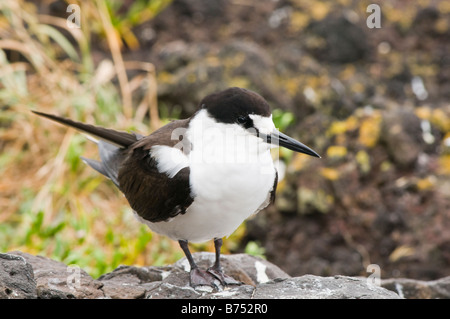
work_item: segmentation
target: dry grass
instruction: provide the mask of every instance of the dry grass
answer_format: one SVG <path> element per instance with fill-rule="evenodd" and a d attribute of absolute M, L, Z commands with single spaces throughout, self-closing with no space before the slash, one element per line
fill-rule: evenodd
<path fill-rule="evenodd" d="M 135 220 L 125 199 L 113 185 L 81 162 L 78 156 L 97 157 L 95 145 L 73 130 L 65 128 L 33 115 L 30 110 L 35 109 L 113 128 L 148 133 L 161 125 L 157 107 L 155 69 L 152 64 L 139 61 L 124 61 L 121 53 L 122 39 L 111 23 L 111 19 L 104 1 L 83 2 L 82 29 L 67 28 L 66 19 L 38 14 L 33 4 L 22 0 L 0 2 L 0 180 L 0 251 L 20 250 L 52 257 L 68 263 L 77 263 L 96 277 L 120 264 L 160 264 L 174 261 L 182 255 L 176 243 L 151 233 Z M 106 35 L 106 46 L 113 60 L 104 59 L 94 67 L 90 50 L 90 38 L 94 32 Z M 137 75 L 129 78 L 130 69 L 139 71 Z M 145 123 L 148 113 L 150 120 Z M 118 86 L 111 84 L 117 80 Z"/>

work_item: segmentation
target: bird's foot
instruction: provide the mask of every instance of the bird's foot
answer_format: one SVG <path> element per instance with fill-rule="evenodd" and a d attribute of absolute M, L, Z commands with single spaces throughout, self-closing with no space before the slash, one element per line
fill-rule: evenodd
<path fill-rule="evenodd" d="M 206 271 L 210 274 L 211 274 L 220 281 L 223 286 L 236 285 L 241 285 L 242 283 L 229 276 L 225 274 L 224 273 L 220 267 L 219 269 L 216 267 L 211 267 Z"/>
<path fill-rule="evenodd" d="M 199 268 L 195 268 L 190 270 L 190 284 L 194 289 L 198 286 L 209 286 L 213 288 L 219 288 L 217 284 L 217 282 L 218 278 L 217 278 L 212 274 L 207 271 L 203 270 Z"/>

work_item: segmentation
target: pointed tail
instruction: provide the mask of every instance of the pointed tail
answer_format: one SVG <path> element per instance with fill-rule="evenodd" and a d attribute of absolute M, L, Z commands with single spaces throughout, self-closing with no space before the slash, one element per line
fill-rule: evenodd
<path fill-rule="evenodd" d="M 114 144 L 122 148 L 126 148 L 138 140 L 137 139 L 136 135 L 128 133 L 100 127 L 75 121 L 65 118 L 54 115 L 49 114 L 36 111 L 31 111 L 38 115 L 52 120 L 57 122 L 74 128 L 78 130 L 93 136 L 101 139 L 112 144 Z"/>

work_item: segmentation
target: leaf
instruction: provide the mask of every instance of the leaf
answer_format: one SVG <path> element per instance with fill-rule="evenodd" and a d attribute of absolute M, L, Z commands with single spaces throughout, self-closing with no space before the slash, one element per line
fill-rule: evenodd
<path fill-rule="evenodd" d="M 406 245 L 402 245 L 398 247 L 390 254 L 389 259 L 392 263 L 393 262 L 397 261 L 402 258 L 407 257 L 414 255 L 415 251 L 416 250 L 412 247 Z"/>
<path fill-rule="evenodd" d="M 370 158 L 367 152 L 363 150 L 360 150 L 356 155 L 356 160 L 360 169 L 363 174 L 367 174 L 370 170 L 371 169 Z"/>
<path fill-rule="evenodd" d="M 80 135 L 74 135 L 72 138 L 71 142 L 67 151 L 66 160 L 70 166 L 70 168 L 71 172 L 76 173 L 78 168 L 81 161 L 80 157 L 82 154 L 84 149 L 83 148 L 84 143 L 85 145 L 85 140 L 84 136 Z"/>
<path fill-rule="evenodd" d="M 61 222 L 54 226 L 49 226 L 48 228 L 44 229 L 42 233 L 42 237 L 52 237 L 58 233 L 65 227 L 66 223 L 65 222 Z"/>
<path fill-rule="evenodd" d="M 294 122 L 295 120 L 293 113 L 279 109 L 274 109 L 272 113 L 274 123 L 277 128 L 282 131 Z"/>
<path fill-rule="evenodd" d="M 45 24 L 41 24 L 37 25 L 38 32 L 45 34 L 49 37 L 53 39 L 64 51 L 72 60 L 76 61 L 80 61 L 80 59 L 77 52 L 74 47 L 66 37 L 56 29 L 53 27 L 49 25 Z"/>
<path fill-rule="evenodd" d="M 265 248 L 260 246 L 257 242 L 253 241 L 249 241 L 246 246 L 244 251 L 245 253 L 250 255 L 259 257 L 265 259 L 266 259 L 265 254 Z"/>

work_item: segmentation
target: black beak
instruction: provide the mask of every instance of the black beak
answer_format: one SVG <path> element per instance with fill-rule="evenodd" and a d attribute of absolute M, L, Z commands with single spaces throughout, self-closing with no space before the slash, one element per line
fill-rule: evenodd
<path fill-rule="evenodd" d="M 293 151 L 303 153 L 312 156 L 320 158 L 322 157 L 309 147 L 298 141 L 276 130 L 269 135 L 259 133 L 259 137 L 263 138 L 264 141 L 273 145 L 284 147 Z"/>

